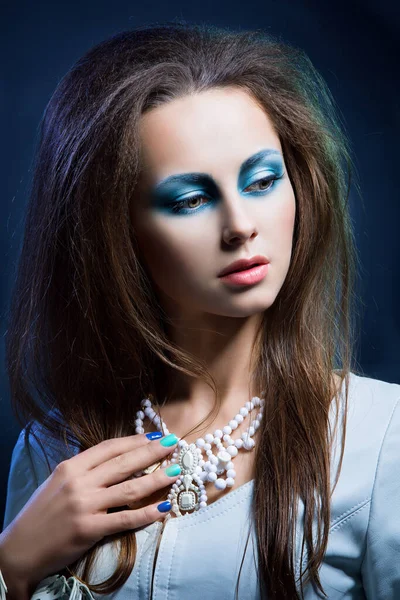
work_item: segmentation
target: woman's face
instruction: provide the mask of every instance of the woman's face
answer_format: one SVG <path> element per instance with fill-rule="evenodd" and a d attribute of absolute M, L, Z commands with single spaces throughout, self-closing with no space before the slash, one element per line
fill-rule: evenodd
<path fill-rule="evenodd" d="M 265 311 L 274 301 L 285 279 L 290 264 L 296 205 L 294 192 L 286 170 L 279 139 L 267 115 L 244 90 L 231 87 L 210 90 L 173 100 L 144 114 L 140 124 L 143 166 L 135 193 L 131 214 L 141 258 L 155 285 L 157 294 L 170 316 L 199 317 L 205 313 L 223 316 L 244 317 Z M 263 255 L 269 262 L 264 279 L 250 285 L 238 286 L 218 277 L 220 271 L 235 260 Z"/>

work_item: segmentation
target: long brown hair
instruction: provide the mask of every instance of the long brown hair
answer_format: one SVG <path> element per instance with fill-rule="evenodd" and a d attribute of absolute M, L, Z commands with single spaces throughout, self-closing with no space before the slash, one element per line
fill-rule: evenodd
<path fill-rule="evenodd" d="M 139 120 L 144 112 L 180 96 L 222 86 L 238 86 L 248 92 L 268 114 L 279 136 L 297 204 L 291 265 L 275 302 L 266 311 L 252 348 L 256 388 L 264 391 L 265 411 L 255 452 L 254 519 L 257 535 L 259 590 L 272 599 L 298 599 L 294 566 L 296 499 L 301 498 L 305 506 L 302 554 L 307 547 L 308 559 L 301 587 L 310 581 L 324 593 L 317 573 L 327 546 L 330 517 L 330 452 L 339 419 L 332 430 L 328 417 L 333 398 L 339 404 L 340 396 L 333 383 L 334 369 L 345 384 L 344 402 L 347 409 L 348 381 L 352 368 L 357 256 L 348 208 L 351 167 L 350 147 L 340 115 L 326 84 L 303 51 L 261 31 L 240 31 L 175 21 L 124 31 L 91 48 L 63 77 L 47 105 L 40 126 L 23 241 L 11 303 L 6 343 L 7 363 L 13 407 L 18 420 L 29 430 L 35 421 L 45 429 L 48 444 L 53 438 L 84 450 L 109 438 L 134 434 L 134 418 L 143 397 L 168 398 L 165 375 L 178 371 L 207 380 L 219 401 L 215 382 L 204 366 L 167 339 L 166 318 L 139 257 L 129 211 L 140 170 Z M 98 547 L 110 540 L 121 543 L 118 567 L 107 581 L 89 587 L 95 592 L 109 594 L 124 584 L 133 568 L 136 555 L 135 531 L 127 531 L 101 541 L 65 571 L 72 574 L 84 566 L 80 579 L 87 583 Z M 317 539 L 312 538 L 313 516 L 317 516 Z M 335 485 L 340 471 L 344 447 L 343 442 Z M 347 410 L 342 421 L 344 443 Z"/>

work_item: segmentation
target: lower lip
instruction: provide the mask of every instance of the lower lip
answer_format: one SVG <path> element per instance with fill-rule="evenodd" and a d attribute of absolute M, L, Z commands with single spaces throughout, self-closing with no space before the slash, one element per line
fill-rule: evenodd
<path fill-rule="evenodd" d="M 257 283 L 263 279 L 267 273 L 268 269 L 269 263 L 255 266 L 249 269 L 228 274 L 219 278 L 226 282 L 236 285 L 249 285 Z"/>

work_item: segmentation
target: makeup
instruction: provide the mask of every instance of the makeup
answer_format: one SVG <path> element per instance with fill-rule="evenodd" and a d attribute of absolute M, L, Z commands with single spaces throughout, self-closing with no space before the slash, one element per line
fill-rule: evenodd
<path fill-rule="evenodd" d="M 152 192 L 152 201 L 155 208 L 168 214 L 183 215 L 192 214 L 215 206 L 215 200 L 220 199 L 221 193 L 218 186 L 212 177 L 206 173 L 183 173 L 166 177 L 157 184 Z M 269 193 L 274 187 L 277 181 L 284 176 L 284 166 L 281 153 L 274 149 L 264 149 L 251 156 L 243 162 L 240 168 L 238 180 L 238 187 L 243 197 L 254 196 L 263 196 Z"/>
<path fill-rule="evenodd" d="M 243 286 L 252 285 L 257 283 L 263 280 L 267 273 L 269 269 L 269 264 L 270 263 L 266 264 L 255 266 L 245 270 L 239 271 L 220 277 L 221 281 L 225 283 L 230 284 L 236 286 Z"/>

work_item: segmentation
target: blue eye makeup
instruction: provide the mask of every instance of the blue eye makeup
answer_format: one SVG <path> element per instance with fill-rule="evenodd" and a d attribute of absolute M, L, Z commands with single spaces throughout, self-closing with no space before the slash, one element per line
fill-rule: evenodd
<path fill-rule="evenodd" d="M 220 199 L 220 191 L 212 177 L 205 173 L 186 173 L 179 175 L 172 175 L 161 181 L 153 190 L 152 197 L 156 208 L 170 214 L 178 215 L 192 214 L 215 206 L 215 200 Z M 244 161 L 240 169 L 238 182 L 239 188 L 243 196 L 264 196 L 272 191 L 278 182 L 285 175 L 283 162 L 281 153 L 274 149 L 266 149 L 259 152 Z M 206 201 L 198 206 L 200 200 Z"/>

